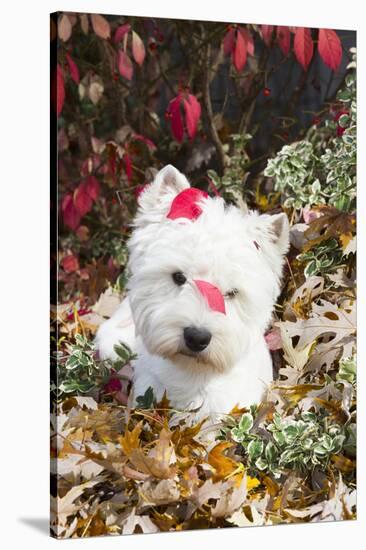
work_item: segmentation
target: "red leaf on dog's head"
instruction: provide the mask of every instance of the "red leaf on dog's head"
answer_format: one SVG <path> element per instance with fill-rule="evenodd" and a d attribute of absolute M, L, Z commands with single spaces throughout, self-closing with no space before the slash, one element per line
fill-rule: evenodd
<path fill-rule="evenodd" d="M 224 297 L 219 289 L 210 283 L 206 281 L 200 280 L 193 280 L 202 296 L 206 299 L 207 303 L 211 310 L 226 314 Z"/>
<path fill-rule="evenodd" d="M 196 188 L 187 188 L 178 194 L 174 199 L 167 217 L 168 218 L 173 220 L 178 218 L 197 219 L 202 212 L 201 208 L 197 203 L 200 199 L 209 197 L 207 193 Z"/>

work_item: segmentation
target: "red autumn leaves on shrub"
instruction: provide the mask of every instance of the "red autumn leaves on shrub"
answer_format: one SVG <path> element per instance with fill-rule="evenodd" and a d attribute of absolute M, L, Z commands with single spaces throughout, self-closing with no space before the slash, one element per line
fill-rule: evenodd
<path fill-rule="evenodd" d="M 63 107 L 65 99 L 65 84 L 64 71 L 61 65 L 57 64 L 56 70 L 53 76 L 51 92 L 51 100 L 56 112 L 57 116 L 61 114 Z M 72 80 L 77 84 L 79 83 L 80 79 L 79 71 L 77 66 L 70 55 L 66 53 L 67 66 L 69 70 Z"/>
<path fill-rule="evenodd" d="M 119 73 L 128 80 L 131 80 L 133 76 L 133 64 L 131 58 L 127 53 L 128 37 L 131 30 L 131 46 L 132 56 L 136 63 L 140 66 L 143 64 L 145 58 L 146 52 L 144 44 L 139 35 L 133 30 L 129 24 L 122 24 L 115 32 L 113 40 L 115 44 L 123 43 L 123 49 L 118 49 L 117 60 L 117 65 Z"/>
<path fill-rule="evenodd" d="M 291 45 L 291 35 L 289 27 L 285 26 L 278 26 L 277 29 L 276 34 L 276 38 L 279 46 L 283 54 L 286 56 L 289 54 Z"/>
<path fill-rule="evenodd" d="M 295 33 L 294 42 L 294 49 L 295 55 L 298 61 L 306 71 L 313 56 L 313 43 L 311 35 L 311 32 L 309 28 L 297 28 Z"/>
<path fill-rule="evenodd" d="M 80 77 L 79 70 L 76 64 L 72 58 L 69 53 L 66 53 L 66 58 L 68 65 L 70 73 L 70 75 L 73 81 L 78 85 L 80 81 Z"/>
<path fill-rule="evenodd" d="M 326 65 L 331 69 L 336 71 L 340 65 L 342 60 L 342 46 L 339 38 L 335 31 L 330 29 L 319 29 L 318 36 L 318 51 L 321 58 Z M 314 49 L 314 45 L 310 29 L 306 28 L 297 28 L 295 33 L 294 46 L 294 51 L 297 59 L 306 71 L 313 56 Z"/>
<path fill-rule="evenodd" d="M 328 29 L 320 29 L 318 37 L 318 49 L 319 53 L 325 64 L 333 70 L 336 71 L 341 63 L 342 57 L 342 45 L 340 40 L 338 36 L 334 30 Z"/>
<path fill-rule="evenodd" d="M 245 27 L 230 27 L 224 38 L 223 44 L 224 54 L 227 55 L 231 55 L 233 64 L 237 72 L 241 72 L 246 64 L 248 54 L 254 55 L 254 44 L 253 37 Z"/>
<path fill-rule="evenodd" d="M 64 78 L 62 69 L 61 65 L 58 64 L 56 68 L 56 72 L 53 76 L 51 95 L 52 103 L 56 111 L 58 117 L 62 111 L 63 106 L 65 98 L 65 91 Z"/>
<path fill-rule="evenodd" d="M 72 273 L 78 270 L 79 268 L 79 263 L 78 259 L 75 255 L 71 254 L 67 254 L 69 255 L 64 256 L 61 262 L 62 267 L 66 273 Z"/>
<path fill-rule="evenodd" d="M 90 176 L 80 183 L 73 193 L 71 192 L 67 193 L 62 200 L 61 209 L 64 223 L 72 230 L 76 230 L 80 223 L 82 217 L 88 213 L 97 199 L 100 193 L 100 185 L 97 179 L 93 176 Z"/>
<path fill-rule="evenodd" d="M 314 55 L 314 43 L 310 28 L 265 25 L 261 25 L 261 33 L 263 40 L 267 46 L 271 46 L 274 39 L 286 57 L 289 53 L 291 48 L 291 34 L 294 34 L 294 53 L 297 60 L 306 71 Z M 336 32 L 331 29 L 319 29 L 318 34 L 317 48 L 320 56 L 324 63 L 331 69 L 335 71 L 339 68 L 342 60 L 342 47 L 341 42 Z"/>
<path fill-rule="evenodd" d="M 170 119 L 172 132 L 174 137 L 178 142 L 183 142 L 185 130 L 191 140 L 195 137 L 201 114 L 201 105 L 195 96 L 185 91 L 181 91 L 175 98 L 170 101 L 166 114 L 166 118 Z"/>

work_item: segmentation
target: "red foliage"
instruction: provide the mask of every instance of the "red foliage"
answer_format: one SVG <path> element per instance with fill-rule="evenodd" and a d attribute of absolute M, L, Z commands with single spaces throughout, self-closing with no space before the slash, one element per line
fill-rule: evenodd
<path fill-rule="evenodd" d="M 115 44 L 116 44 L 122 40 L 125 35 L 126 34 L 130 31 L 131 27 L 129 24 L 124 24 L 120 26 L 119 26 L 115 32 L 113 40 Z"/>
<path fill-rule="evenodd" d="M 93 201 L 97 200 L 100 194 L 100 185 L 97 179 L 93 176 L 89 176 L 86 181 L 86 190 L 88 194 Z"/>
<path fill-rule="evenodd" d="M 128 153 L 124 153 L 123 158 L 125 166 L 125 170 L 127 177 L 128 181 L 131 181 L 132 177 L 132 162 L 131 158 Z"/>
<path fill-rule="evenodd" d="M 231 54 L 233 64 L 237 72 L 241 72 L 247 63 L 247 54 L 254 55 L 254 42 L 252 36 L 248 30 L 245 27 L 235 28 L 230 27 L 223 40 L 223 46 L 224 54 L 227 55 Z"/>
<path fill-rule="evenodd" d="M 76 64 L 68 53 L 66 53 L 66 58 L 69 68 L 71 77 L 76 84 L 79 84 L 80 80 L 79 70 Z"/>
<path fill-rule="evenodd" d="M 231 27 L 230 27 L 223 40 L 223 50 L 225 55 L 229 55 L 233 51 L 235 40 L 235 29 Z"/>
<path fill-rule="evenodd" d="M 289 53 L 291 44 L 291 34 L 288 26 L 278 26 L 277 29 L 277 33 L 276 33 L 278 44 L 281 50 L 286 57 Z"/>
<path fill-rule="evenodd" d="M 183 106 L 185 114 L 186 129 L 188 136 L 192 139 L 195 137 L 201 114 L 201 108 L 200 104 L 195 96 L 186 92 L 180 92 L 177 97 L 170 101 L 167 114 L 171 121 L 171 127 L 174 138 L 179 142 L 183 142 L 184 132 L 184 127 L 181 107 Z"/>
<path fill-rule="evenodd" d="M 97 257 L 105 268 L 106 258 L 124 258 L 115 236 L 124 227 L 120 240 L 122 249 L 129 234 L 128 226 L 136 209 L 136 199 L 156 169 L 167 163 L 190 166 L 188 171 L 198 182 L 205 178 L 205 169 L 212 167 L 221 174 L 225 171 L 230 135 L 238 130 L 239 118 L 229 117 L 228 112 L 238 112 L 252 94 L 267 110 L 278 99 L 268 86 L 278 89 L 270 79 L 273 63 L 270 54 L 253 60 L 248 56 L 255 56 L 255 44 L 262 40 L 268 48 L 278 47 L 289 63 L 299 62 L 306 71 L 314 54 L 313 32 L 315 38 L 316 30 L 284 26 L 216 23 L 207 26 L 197 23 L 197 32 L 193 32 L 189 40 L 176 41 L 176 34 L 181 32 L 181 23 L 172 21 L 161 23 L 154 19 L 65 13 L 58 16 L 58 63 L 52 76 L 52 103 L 57 116 L 63 115 L 58 130 L 60 212 L 63 224 L 61 236 L 69 255 L 73 246 L 77 252 L 81 268 L 69 275 L 62 271 L 64 279 L 94 279 L 100 271 L 101 287 L 108 278 L 99 265 L 91 270 Z M 333 70 L 339 69 L 342 59 L 342 46 L 336 31 L 321 28 L 318 33 L 317 48 L 321 60 Z M 224 107 L 216 97 L 211 98 L 213 115 L 207 108 L 201 113 L 201 106 L 206 99 L 202 85 L 206 77 L 211 82 L 209 96 L 216 86 L 215 74 L 225 79 L 229 93 Z M 273 150 L 278 146 L 278 138 L 287 139 L 289 134 L 274 123 Z M 222 143 L 224 154 L 220 160 L 220 148 L 208 130 L 216 126 L 218 141 Z M 165 125 L 160 113 L 164 108 L 172 136 L 164 135 Z M 211 66 L 206 75 L 205 47 L 208 43 Z M 188 216 L 196 215 L 199 208 L 195 203 L 184 213 Z M 209 186 L 213 193 L 226 192 L 221 187 L 217 190 L 211 180 Z M 248 130 L 250 134 L 256 116 L 248 117 Z M 230 71 L 219 70 L 220 63 L 231 64 Z M 123 199 L 117 207 L 116 190 Z M 195 94 L 183 86 L 187 82 Z M 336 132 L 340 135 L 343 130 L 339 125 Z M 221 47 L 226 57 L 218 55 Z M 258 61 L 265 64 L 260 70 Z"/>
<path fill-rule="evenodd" d="M 112 393 L 121 391 L 122 387 L 122 383 L 121 383 L 120 379 L 112 376 L 108 382 L 104 386 L 104 391 L 108 393 Z"/>
<path fill-rule="evenodd" d="M 62 259 L 61 264 L 62 267 L 66 273 L 72 273 L 78 270 L 79 268 L 79 263 L 78 259 L 75 255 L 71 254 L 69 254 Z"/>
<path fill-rule="evenodd" d="M 61 209 L 64 223 L 72 230 L 75 231 L 80 224 L 81 216 L 74 204 L 74 198 L 72 193 L 67 193 L 63 198 L 61 206 Z"/>
<path fill-rule="evenodd" d="M 123 50 L 119 50 L 118 55 L 118 69 L 121 75 L 122 76 L 128 80 L 131 80 L 133 75 L 133 67 L 132 62 L 128 55 Z"/>
<path fill-rule="evenodd" d="M 275 27 L 272 25 L 261 25 L 261 32 L 263 40 L 268 47 L 269 45 L 270 47 L 273 34 L 273 31 Z"/>
<path fill-rule="evenodd" d="M 339 38 L 337 34 L 334 30 L 328 29 L 319 29 L 318 46 L 318 50 L 321 57 L 326 65 L 335 71 L 339 68 L 342 60 L 342 46 Z"/>
<path fill-rule="evenodd" d="M 93 201 L 91 197 L 88 192 L 87 186 L 87 182 L 85 181 L 80 183 L 78 187 L 74 190 L 74 204 L 79 213 L 81 217 L 88 213 L 92 207 Z"/>
<path fill-rule="evenodd" d="M 65 91 L 64 80 L 62 68 L 58 63 L 57 68 L 57 72 L 56 101 L 56 112 L 58 117 L 61 113 L 63 108 L 65 97 Z"/>
<path fill-rule="evenodd" d="M 294 42 L 294 49 L 296 57 L 300 64 L 303 66 L 304 70 L 307 70 L 308 67 L 313 55 L 313 43 L 310 29 L 308 28 L 299 27 L 296 30 Z"/>

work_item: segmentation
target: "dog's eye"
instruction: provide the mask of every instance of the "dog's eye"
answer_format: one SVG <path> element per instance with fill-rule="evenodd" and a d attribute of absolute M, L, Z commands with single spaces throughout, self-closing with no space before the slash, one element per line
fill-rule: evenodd
<path fill-rule="evenodd" d="M 225 296 L 226 297 L 230 299 L 232 299 L 239 294 L 239 290 L 236 288 L 234 288 L 226 293 Z"/>
<path fill-rule="evenodd" d="M 178 286 L 182 286 L 187 280 L 185 276 L 182 272 L 176 272 L 172 274 L 172 277 L 174 281 Z"/>

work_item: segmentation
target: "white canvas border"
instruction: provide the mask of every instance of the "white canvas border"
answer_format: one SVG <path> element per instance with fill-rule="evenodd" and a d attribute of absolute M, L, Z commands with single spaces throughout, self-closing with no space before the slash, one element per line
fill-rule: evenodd
<path fill-rule="evenodd" d="M 365 92 L 365 26 L 361 3 L 323 0 L 308 0 L 304 3 L 289 1 L 274 2 L 269 0 L 258 2 L 231 1 L 218 4 L 206 1 L 186 0 L 182 2 L 135 0 L 129 3 L 116 0 L 68 0 L 37 3 L 14 0 L 1 8 L 2 75 L 1 96 L 2 189 L 1 198 L 2 215 L 1 288 L 4 297 L 1 328 L 2 353 L 1 440 L 2 517 L 0 535 L 4 547 L 37 546 L 39 550 L 57 544 L 77 544 L 85 548 L 123 545 L 135 550 L 147 546 L 160 549 L 193 546 L 272 547 L 306 549 L 313 547 L 348 546 L 359 548 L 366 533 L 364 520 L 366 506 L 365 489 L 365 410 L 366 406 L 365 383 L 366 374 L 365 339 L 362 332 L 358 342 L 359 404 L 358 455 L 358 521 L 351 522 L 258 528 L 193 531 L 184 533 L 89 539 L 78 542 L 59 542 L 47 537 L 48 503 L 48 356 L 49 259 L 48 240 L 49 173 L 48 70 L 49 48 L 48 42 L 49 12 L 59 10 L 212 20 L 352 29 L 358 31 L 359 155 L 358 188 L 358 261 L 359 298 L 358 327 L 365 327 L 365 261 L 362 254 L 365 249 L 365 171 L 362 148 L 365 143 L 365 116 L 366 102 L 361 100 Z"/>

